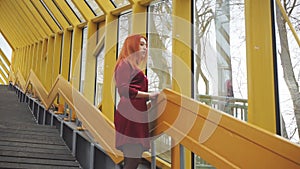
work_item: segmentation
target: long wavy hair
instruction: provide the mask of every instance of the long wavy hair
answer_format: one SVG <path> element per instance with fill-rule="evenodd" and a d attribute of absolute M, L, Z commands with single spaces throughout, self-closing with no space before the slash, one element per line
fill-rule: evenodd
<path fill-rule="evenodd" d="M 143 36 L 138 34 L 133 34 L 135 35 L 131 35 L 126 38 L 120 53 L 116 63 L 115 69 L 117 68 L 120 63 L 121 62 L 127 60 L 129 63 L 133 68 L 137 68 L 144 69 L 146 65 L 147 57 L 147 52 L 145 57 L 141 57 L 141 55 L 139 51 L 140 42 L 141 38 L 144 38 L 146 41 L 147 43 L 147 38 Z"/>

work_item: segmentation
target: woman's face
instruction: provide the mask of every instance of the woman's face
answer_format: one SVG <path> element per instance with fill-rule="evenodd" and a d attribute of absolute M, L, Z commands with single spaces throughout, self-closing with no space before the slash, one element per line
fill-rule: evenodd
<path fill-rule="evenodd" d="M 146 57 L 147 53 L 147 43 L 145 39 L 143 38 L 141 38 L 140 41 L 139 47 L 139 51 L 142 57 L 142 58 Z"/>

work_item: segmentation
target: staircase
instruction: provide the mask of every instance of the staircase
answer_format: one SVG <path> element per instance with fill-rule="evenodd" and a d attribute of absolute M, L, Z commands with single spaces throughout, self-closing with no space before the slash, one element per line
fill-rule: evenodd
<path fill-rule="evenodd" d="M 40 169 L 72 169 L 81 168 L 79 164 L 73 156 L 63 140 L 60 136 L 58 131 L 54 126 L 38 125 L 27 105 L 19 102 L 15 92 L 8 89 L 8 86 L 4 85 L 0 85 L 0 168 L 17 168 Z"/>

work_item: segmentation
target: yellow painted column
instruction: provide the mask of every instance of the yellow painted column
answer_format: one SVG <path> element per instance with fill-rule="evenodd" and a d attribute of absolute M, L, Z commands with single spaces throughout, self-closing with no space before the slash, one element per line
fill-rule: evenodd
<path fill-rule="evenodd" d="M 173 32 L 173 46 L 172 48 L 173 52 L 172 63 L 172 76 L 173 76 L 172 80 L 173 90 L 174 90 L 186 96 L 191 97 L 192 89 L 192 67 L 191 69 L 192 56 L 191 49 L 192 51 L 191 42 L 191 30 L 192 22 L 191 24 L 192 16 L 192 9 L 191 0 L 185 0 L 187 1 L 179 0 L 174 0 L 173 3 L 173 28 L 172 26 Z M 192 158 L 191 153 L 192 152 L 185 148 L 180 148 L 182 154 L 184 154 L 183 160 L 184 164 L 180 164 L 180 162 L 176 162 L 180 159 L 177 157 L 173 157 L 174 156 L 179 156 L 178 151 L 177 152 L 178 147 L 172 147 L 172 159 L 176 160 L 176 161 L 172 161 L 172 168 L 179 168 L 182 166 L 187 169 L 190 169 L 192 165 L 191 164 Z"/>
<path fill-rule="evenodd" d="M 33 46 L 33 51 L 32 60 L 32 64 L 31 62 L 33 72 L 37 73 L 36 72 L 36 67 L 37 53 L 38 43 L 34 43 Z"/>
<path fill-rule="evenodd" d="M 67 30 L 66 28 L 64 31 L 63 37 L 63 41 L 62 56 L 62 61 L 61 66 L 62 64 L 62 70 L 61 68 L 62 72 L 61 73 L 64 78 L 64 79 L 69 80 L 69 75 L 70 61 L 70 57 L 71 53 L 70 52 L 71 44 L 72 32 Z"/>
<path fill-rule="evenodd" d="M 52 83 L 52 77 L 51 79 L 52 75 L 53 60 L 54 44 L 54 37 L 50 36 L 48 40 L 47 52 L 46 56 L 47 55 L 46 69 L 45 76 L 46 77 L 45 82 L 45 87 L 48 92 L 50 91 Z"/>
<path fill-rule="evenodd" d="M 144 6 L 142 6 L 138 3 L 134 3 L 132 9 L 133 13 L 132 18 L 132 32 L 137 34 L 141 34 L 145 36 L 146 36 L 146 32 L 147 28 L 146 29 L 147 23 L 147 8 Z"/>
<path fill-rule="evenodd" d="M 54 45 L 53 62 L 53 68 L 52 73 L 53 71 L 52 77 L 52 79 L 51 88 L 52 86 L 59 74 L 60 68 L 60 62 L 61 52 L 62 48 L 61 50 L 62 40 L 62 35 L 58 33 L 55 36 Z"/>
<path fill-rule="evenodd" d="M 42 49 L 43 43 L 42 41 L 38 41 L 37 52 L 37 54 L 36 59 L 37 57 L 36 62 L 36 74 L 39 79 L 40 79 L 41 75 L 40 74 L 41 61 L 42 55 Z"/>
<path fill-rule="evenodd" d="M 75 26 L 73 31 L 73 46 L 72 51 L 73 49 L 72 56 L 72 61 L 71 65 L 72 65 L 70 81 L 75 89 L 79 90 L 80 76 L 80 60 L 81 56 L 82 34 L 82 29 L 77 26 Z"/>
<path fill-rule="evenodd" d="M 248 122 L 258 126 L 271 132 L 276 134 L 276 125 L 274 83 L 274 74 L 272 44 L 271 14 L 271 8 L 270 1 L 253 0 L 251 1 L 245 1 L 246 25 L 246 48 L 247 60 L 248 102 Z"/>
<path fill-rule="evenodd" d="M 40 80 L 42 83 L 44 87 L 46 83 L 46 78 L 47 78 L 49 77 L 45 76 L 46 69 L 47 59 L 47 53 L 48 43 L 48 39 L 44 39 L 43 42 L 42 46 L 41 61 L 40 74 L 41 78 L 40 76 Z"/>
<path fill-rule="evenodd" d="M 32 43 L 31 45 L 30 43 L 29 48 L 28 57 L 26 59 L 26 63 L 27 67 L 26 70 L 27 74 L 26 72 L 26 78 L 25 76 L 26 82 L 28 78 L 30 73 L 31 68 L 32 64 L 31 66 L 32 61 L 33 47 Z"/>
<path fill-rule="evenodd" d="M 88 24 L 87 42 L 86 49 L 86 58 L 85 71 L 84 88 L 83 93 L 85 97 L 89 100 L 91 104 L 94 104 L 95 86 L 95 77 L 96 67 L 96 58 L 93 54 L 93 52 L 96 47 L 97 29 L 97 25 L 91 21 L 89 21 Z"/>
<path fill-rule="evenodd" d="M 106 29 L 105 44 L 104 73 L 104 77 L 103 92 L 103 98 L 105 98 L 102 102 L 102 110 L 106 117 L 107 116 L 112 122 L 114 119 L 114 105 L 115 95 L 114 78 L 113 80 L 114 73 L 114 69 L 116 61 L 117 37 L 117 32 L 118 26 L 117 21 L 117 17 L 110 14 L 106 16 Z"/>

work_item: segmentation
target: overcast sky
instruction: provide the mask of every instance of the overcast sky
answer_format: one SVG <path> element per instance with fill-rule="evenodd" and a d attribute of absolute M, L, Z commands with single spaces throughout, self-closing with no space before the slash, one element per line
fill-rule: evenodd
<path fill-rule="evenodd" d="M 5 39 L 0 32 L 0 46 L 2 50 L 6 56 L 9 60 L 10 62 L 11 60 L 12 50 L 8 43 L 7 43 Z"/>

